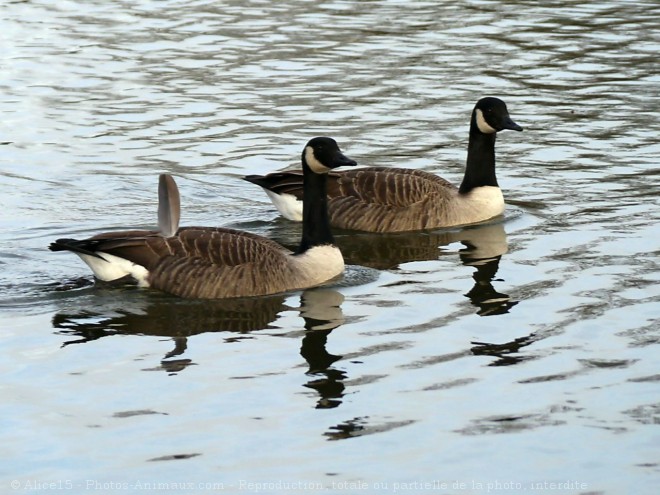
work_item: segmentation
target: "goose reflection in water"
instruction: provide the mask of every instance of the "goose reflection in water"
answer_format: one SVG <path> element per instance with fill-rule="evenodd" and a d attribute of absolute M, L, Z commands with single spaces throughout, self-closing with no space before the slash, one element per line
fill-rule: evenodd
<path fill-rule="evenodd" d="M 92 308 L 56 312 L 52 321 L 54 328 L 59 329 L 60 334 L 79 338 L 64 342 L 63 346 L 85 343 L 113 335 L 144 335 L 168 337 L 174 341 L 174 348 L 164 356 L 161 367 L 168 372 L 180 371 L 193 363 L 188 359 L 172 360 L 171 358 L 184 354 L 188 344 L 188 337 L 207 332 L 229 332 L 244 334 L 252 331 L 273 328 L 271 324 L 281 312 L 291 309 L 285 303 L 285 295 L 264 297 L 218 300 L 195 300 L 181 299 L 157 293 L 137 294 L 133 289 L 127 288 L 131 293 L 130 298 L 120 289 L 105 291 L 96 289 Z M 239 335 L 226 339 L 230 341 L 246 337 Z"/>
<path fill-rule="evenodd" d="M 492 282 L 497 281 L 496 276 L 502 256 L 509 249 L 503 225 L 499 223 L 463 230 L 457 237 L 465 247 L 458 254 L 464 266 L 471 266 L 476 269 L 472 276 L 475 284 L 471 290 L 465 294 L 470 300 L 473 305 L 479 308 L 476 314 L 483 316 L 497 315 L 508 313 L 513 306 L 517 305 L 519 301 L 511 301 L 509 295 L 499 292 L 493 287 Z"/>
<path fill-rule="evenodd" d="M 394 269 L 404 262 L 435 260 L 440 257 L 455 253 L 444 248 L 456 242 L 465 245 L 458 253 L 463 265 L 476 268 L 473 277 L 475 285 L 465 294 L 478 309 L 477 313 L 482 316 L 494 315 L 507 313 L 518 301 L 511 301 L 509 295 L 498 292 L 493 286 L 501 258 L 509 250 L 503 223 L 494 223 L 467 227 L 456 231 L 429 232 L 401 234 L 384 234 L 378 235 L 354 233 L 350 235 L 336 234 L 336 241 L 348 263 L 367 266 L 380 269 Z"/>
<path fill-rule="evenodd" d="M 336 291 L 328 289 L 319 289 L 314 291 L 306 291 L 302 294 L 300 313 L 305 322 L 305 331 L 300 352 L 309 365 L 307 374 L 315 378 L 305 384 L 306 387 L 316 390 L 320 396 L 316 407 L 320 409 L 333 408 L 341 404 L 341 399 L 345 388 L 344 381 L 347 377 L 344 371 L 331 368 L 332 364 L 343 357 L 331 354 L 326 349 L 327 338 L 330 333 L 344 322 L 344 317 L 340 306 L 344 299 L 343 295 Z"/>
<path fill-rule="evenodd" d="M 186 352 L 189 337 L 206 332 L 231 332 L 237 334 L 225 340 L 229 341 L 245 338 L 248 332 L 278 328 L 272 324 L 281 312 L 296 310 L 285 303 L 286 295 L 255 298 L 215 300 L 186 300 L 159 294 L 140 294 L 136 298 L 133 290 L 130 300 L 120 288 L 105 292 L 94 289 L 95 293 L 93 309 L 82 309 L 75 311 L 61 311 L 53 316 L 53 327 L 59 330 L 59 334 L 78 338 L 64 342 L 63 346 L 90 342 L 110 335 L 146 335 L 168 337 L 174 341 L 174 348 L 166 354 L 161 362 L 161 368 L 168 372 L 178 372 L 193 364 L 189 359 L 170 359 Z M 317 391 L 320 397 L 317 408 L 335 407 L 342 402 L 338 399 L 343 395 L 345 372 L 330 368 L 332 364 L 342 358 L 327 352 L 325 347 L 329 333 L 345 321 L 340 306 L 344 299 L 342 294 L 332 289 L 318 288 L 304 291 L 301 295 L 301 305 L 297 309 L 304 320 L 304 332 L 300 352 L 308 366 L 307 374 L 314 378 L 304 385 Z"/>

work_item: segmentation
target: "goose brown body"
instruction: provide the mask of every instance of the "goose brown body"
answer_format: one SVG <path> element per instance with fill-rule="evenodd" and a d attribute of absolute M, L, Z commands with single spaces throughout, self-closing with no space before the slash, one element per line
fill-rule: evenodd
<path fill-rule="evenodd" d="M 330 173 L 328 177 L 328 209 L 331 225 L 337 228 L 384 233 L 424 230 L 483 221 L 502 213 L 505 204 L 500 189 L 496 187 L 460 193 L 457 187 L 443 178 L 424 171 L 401 168 L 368 167 L 339 173 Z M 297 171 L 287 172 L 282 184 L 277 189 L 278 193 L 289 194 L 298 197 L 302 196 L 302 177 Z M 274 179 L 277 173 L 268 175 Z"/>
<path fill-rule="evenodd" d="M 458 189 L 443 178 L 419 170 L 396 168 L 369 167 L 354 170 L 349 173 L 330 173 L 328 179 L 328 208 L 331 225 L 339 228 L 378 232 L 393 232 L 430 229 L 457 220 L 452 218 L 449 203 L 457 197 Z M 297 188 L 290 182 L 288 190 L 282 189 L 289 194 L 299 194 L 301 177 L 295 172 L 290 173 L 299 177 Z"/>
<path fill-rule="evenodd" d="M 328 209 L 331 226 L 339 228 L 384 233 L 423 230 L 482 222 L 502 214 L 505 206 L 502 192 L 497 183 L 495 172 L 495 141 L 497 132 L 504 129 L 523 130 L 510 119 L 505 103 L 497 98 L 483 98 L 477 102 L 471 116 L 467 161 L 464 179 L 459 188 L 439 176 L 420 170 L 401 168 L 369 167 L 341 172 L 331 172 L 328 176 Z M 298 171 L 275 172 L 264 176 L 252 175 L 243 178 L 262 187 L 282 214 L 291 220 L 300 220 L 299 207 L 303 197 L 302 176 Z"/>
<path fill-rule="evenodd" d="M 289 262 L 293 253 L 275 242 L 251 233 L 226 228 L 182 227 L 172 237 L 163 237 L 158 231 L 131 231 L 104 233 L 82 241 L 60 240 L 53 245 L 64 244 L 68 250 L 76 249 L 80 253 L 103 258 L 108 255 L 128 260 L 137 265 L 144 267 L 148 272 L 144 285 L 183 297 L 194 298 L 227 298 L 271 294 L 318 284 L 323 281 L 313 281 L 304 273 L 297 273 Z"/>
<path fill-rule="evenodd" d="M 386 169 L 374 167 L 356 170 L 354 174 L 342 175 L 330 179 L 330 189 L 336 191 L 336 196 L 330 196 L 329 212 L 332 225 L 341 228 L 377 232 L 395 232 L 425 230 L 486 220 L 501 213 L 504 208 L 504 201 L 499 188 L 489 188 L 487 195 L 481 194 L 485 191 L 471 191 L 465 194 L 460 194 L 458 188 L 443 178 L 423 171 L 400 168 L 390 168 Z M 479 217 L 480 211 L 487 202 L 490 206 L 483 209 L 482 217 Z M 485 196 L 482 202 L 478 196 Z"/>
<path fill-rule="evenodd" d="M 130 276 L 142 286 L 151 287 L 179 296 L 193 298 L 228 298 L 266 295 L 317 286 L 341 274 L 344 268 L 343 258 L 332 237 L 326 211 L 326 175 L 332 168 L 357 164 L 342 154 L 335 141 L 329 138 L 313 138 L 303 150 L 303 166 L 306 218 L 303 224 L 303 234 L 299 248 L 294 252 L 269 239 L 247 232 L 226 228 L 192 227 L 178 228 L 179 216 L 179 194 L 174 180 L 168 175 L 161 176 L 159 191 L 159 231 L 138 230 L 103 233 L 84 240 L 59 239 L 49 246 L 52 251 L 71 251 L 78 254 L 100 280 L 111 281 Z"/>

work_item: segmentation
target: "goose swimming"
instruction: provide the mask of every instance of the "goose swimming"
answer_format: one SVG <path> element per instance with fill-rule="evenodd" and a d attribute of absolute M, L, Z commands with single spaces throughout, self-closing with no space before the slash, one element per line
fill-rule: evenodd
<path fill-rule="evenodd" d="M 464 178 L 459 188 L 437 175 L 419 170 L 400 168 L 370 167 L 328 174 L 328 207 L 331 226 L 339 228 L 375 232 L 398 232 L 422 230 L 478 223 L 501 215 L 504 211 L 504 199 L 496 178 L 495 165 L 495 142 L 497 133 L 505 129 L 523 131 L 521 127 L 512 120 L 503 101 L 493 97 L 485 97 L 477 102 L 471 115 L 467 159 Z M 264 175 L 250 175 L 243 178 L 262 187 L 281 214 L 288 219 L 298 221 L 302 220 L 303 177 L 299 171 L 286 171 Z"/>
<path fill-rule="evenodd" d="M 85 240 L 59 239 L 49 245 L 51 251 L 73 251 L 91 268 L 97 280 L 110 281 L 130 277 L 143 287 L 150 287 L 179 296 L 193 298 L 227 298 L 266 295 L 318 286 L 340 275 L 344 269 L 344 261 L 340 251 L 335 245 L 328 218 L 326 188 L 328 172 L 340 166 L 355 166 L 356 162 L 344 155 L 334 139 L 319 136 L 307 142 L 302 154 L 302 186 L 304 191 L 302 240 L 295 253 L 271 240 L 251 233 L 225 228 L 193 227 L 179 227 L 180 210 L 178 188 L 170 175 L 161 175 L 159 185 L 159 231 L 129 231 L 102 233 Z"/>

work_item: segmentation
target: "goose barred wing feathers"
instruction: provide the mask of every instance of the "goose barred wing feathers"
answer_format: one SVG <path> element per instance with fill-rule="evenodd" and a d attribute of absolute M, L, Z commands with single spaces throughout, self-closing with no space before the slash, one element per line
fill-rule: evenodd
<path fill-rule="evenodd" d="M 128 231 L 101 234 L 84 241 L 61 240 L 53 244 L 66 243 L 68 249 L 100 257 L 104 253 L 122 258 L 146 268 L 149 272 L 149 285 L 153 288 L 163 290 L 182 297 L 209 298 L 220 298 L 252 296 L 281 292 L 288 289 L 287 282 L 292 277 L 286 259 L 292 253 L 275 242 L 250 233 L 224 228 L 182 227 L 173 237 L 162 237 L 158 232 L 144 231 Z"/>
<path fill-rule="evenodd" d="M 434 227 L 432 221 L 440 215 L 456 192 L 456 188 L 449 182 L 433 174 L 417 170 L 407 169 L 371 167 L 332 175 L 328 192 L 331 224 L 340 228 L 379 232 L 393 232 L 425 229 Z"/>
<path fill-rule="evenodd" d="M 264 295 L 281 292 L 290 289 L 292 275 L 290 266 L 286 259 L 292 254 L 277 243 L 249 233 L 226 229 L 197 229 L 192 227 L 181 229 L 176 237 L 168 240 L 166 247 L 170 252 L 150 273 L 151 286 L 184 297 L 209 298 L 220 298 Z"/>
<path fill-rule="evenodd" d="M 433 174 L 419 170 L 399 168 L 368 167 L 355 170 L 329 173 L 327 188 L 329 217 L 333 227 L 374 232 L 393 232 L 422 230 L 441 226 L 448 221 L 451 214 L 450 202 L 454 201 L 459 190 L 448 181 Z M 283 171 L 269 174 L 265 176 L 253 175 L 244 178 L 248 181 L 258 185 L 277 195 L 289 194 L 300 200 L 303 196 L 302 174 L 296 171 Z"/>

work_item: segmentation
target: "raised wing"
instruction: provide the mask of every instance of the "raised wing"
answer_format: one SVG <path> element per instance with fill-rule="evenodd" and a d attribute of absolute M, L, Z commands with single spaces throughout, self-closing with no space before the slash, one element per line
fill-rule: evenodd
<path fill-rule="evenodd" d="M 180 217 L 180 197 L 177 185 L 172 176 L 168 174 L 161 174 L 159 178 L 159 186 L 158 195 L 159 199 L 158 208 L 158 224 L 160 232 L 163 236 L 168 237 L 175 235 L 179 227 Z"/>

